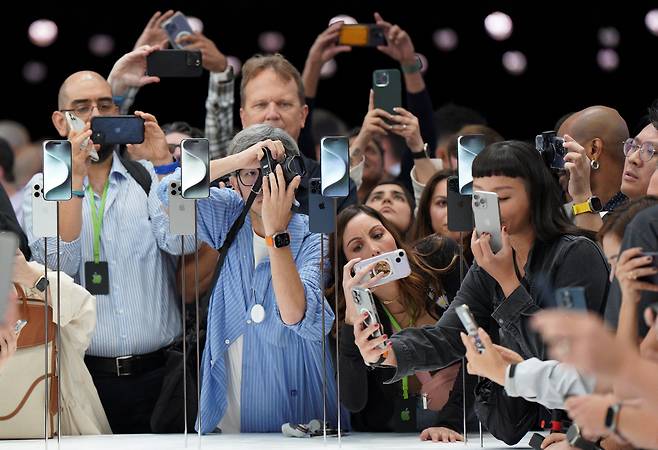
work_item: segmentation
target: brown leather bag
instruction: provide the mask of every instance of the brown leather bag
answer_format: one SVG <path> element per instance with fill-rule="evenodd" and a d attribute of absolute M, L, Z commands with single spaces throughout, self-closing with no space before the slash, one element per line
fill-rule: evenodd
<path fill-rule="evenodd" d="M 48 346 L 50 369 L 47 375 L 49 395 L 49 425 L 47 430 L 48 438 L 56 434 L 55 426 L 58 409 L 58 380 L 56 372 L 56 357 L 57 351 L 56 340 L 57 326 L 54 322 L 52 305 L 47 307 L 47 320 L 44 300 L 28 298 L 20 285 L 15 284 L 19 303 L 19 318 L 27 321 L 18 338 L 16 355 L 7 363 L 2 375 L 8 377 L 12 371 L 20 377 L 10 386 L 5 388 L 11 388 L 12 396 L 3 394 L 0 403 L 0 438 L 34 438 L 43 437 L 44 426 L 43 421 L 45 404 L 44 389 L 36 389 L 45 381 L 43 351 L 39 352 L 39 348 L 43 350 L 44 344 Z M 26 372 L 20 362 L 21 352 L 30 354 L 30 367 Z M 48 340 L 46 344 L 45 328 L 46 320 L 48 324 Z M 42 355 L 38 362 L 34 360 L 36 355 Z"/>

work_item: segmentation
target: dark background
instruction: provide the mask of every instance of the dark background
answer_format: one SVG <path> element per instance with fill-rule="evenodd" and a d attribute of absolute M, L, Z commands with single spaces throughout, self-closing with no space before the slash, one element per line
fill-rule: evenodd
<path fill-rule="evenodd" d="M 93 69 L 106 76 L 116 59 L 130 50 L 153 12 L 173 8 L 203 20 L 205 34 L 214 40 L 223 53 L 237 56 L 243 61 L 259 51 L 257 39 L 261 32 L 270 30 L 281 31 L 287 40 L 282 52 L 302 71 L 307 52 L 315 38 L 327 25 L 330 18 L 338 14 L 349 14 L 362 23 L 373 22 L 372 11 L 379 11 L 386 20 L 398 24 L 410 33 L 417 50 L 429 59 L 429 67 L 425 76 L 435 107 L 449 101 L 469 106 L 481 111 L 493 126 L 507 138 L 531 139 L 539 130 L 552 129 L 557 119 L 565 113 L 598 103 L 617 108 L 628 123 L 632 132 L 656 94 L 658 38 L 649 32 L 644 23 L 645 14 L 653 7 L 649 2 L 538 2 L 340 1 L 286 2 L 238 1 L 88 2 L 74 1 L 12 3 L 13 12 L 4 11 L 5 44 L 2 71 L 3 99 L 1 103 L 0 119 L 13 119 L 25 124 L 34 138 L 55 136 L 50 116 L 56 105 L 58 87 L 67 75 L 80 69 Z M 395 67 L 394 62 L 374 49 L 355 49 L 350 53 L 337 56 L 338 69 L 334 77 L 321 81 L 317 105 L 335 112 L 351 126 L 359 125 L 366 110 L 372 69 Z M 154 113 L 161 123 L 182 119 L 202 128 L 208 75 L 200 79 L 168 80 L 143 88 L 137 98 L 135 108 Z M 596 32 L 603 26 L 614 26 L 620 31 L 619 68 L 610 74 L 603 71 L 596 64 L 596 54 L 601 47 Z M 59 36 L 51 47 L 39 48 L 30 43 L 26 32 L 31 22 L 42 17 L 54 20 L 59 26 Z M 515 26 L 511 38 L 502 42 L 493 41 L 486 33 L 483 22 L 486 15 L 499 9 L 512 17 Z M 507 73 L 500 62 L 506 50 L 521 50 L 528 57 L 528 69 L 517 77 Z M 432 36 L 435 29 L 449 26 L 458 32 L 459 46 L 450 53 L 441 52 L 433 45 Z M 88 48 L 89 37 L 99 33 L 111 34 L 117 43 L 112 54 L 102 58 L 92 55 Z M 43 61 L 48 67 L 48 75 L 42 83 L 32 85 L 23 79 L 22 67 L 29 60 Z"/>

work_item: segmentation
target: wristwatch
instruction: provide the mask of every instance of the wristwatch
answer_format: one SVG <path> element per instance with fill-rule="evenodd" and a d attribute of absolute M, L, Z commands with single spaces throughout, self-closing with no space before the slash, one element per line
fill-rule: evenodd
<path fill-rule="evenodd" d="M 268 247 L 280 248 L 285 247 L 290 245 L 290 234 L 286 231 L 282 232 L 276 233 L 271 236 L 266 236 L 265 242 Z"/>
<path fill-rule="evenodd" d="M 422 159 L 429 158 L 428 154 L 427 153 L 428 144 L 424 142 L 423 149 L 423 150 L 419 152 L 411 152 L 412 158 L 413 159 Z"/>
<path fill-rule="evenodd" d="M 35 282 L 34 288 L 35 288 L 42 293 L 46 291 L 46 290 L 49 285 L 49 280 L 44 276 L 40 276 L 36 283 Z"/>
<path fill-rule="evenodd" d="M 580 430 L 577 424 L 573 423 L 568 429 L 566 435 L 566 439 L 569 444 L 573 447 L 578 448 L 582 450 L 601 450 L 601 447 L 594 442 L 588 440 L 582 437 Z"/>
<path fill-rule="evenodd" d="M 590 213 L 588 212 L 596 213 L 601 212 L 603 208 L 601 201 L 598 197 L 592 195 L 587 201 L 580 203 L 576 203 L 572 206 L 572 210 L 574 215 L 578 215 L 584 213 Z"/>
<path fill-rule="evenodd" d="M 224 83 L 228 82 L 234 79 L 234 74 L 233 67 L 232 65 L 227 63 L 227 68 L 222 72 L 217 72 L 213 73 L 213 76 L 217 82 Z"/>
<path fill-rule="evenodd" d="M 620 403 L 616 403 L 608 407 L 605 419 L 605 425 L 608 430 L 613 434 L 617 434 L 618 419 L 622 404 Z"/>
<path fill-rule="evenodd" d="M 423 66 L 422 61 L 418 55 L 416 53 L 415 57 L 415 61 L 413 64 L 407 65 L 401 65 L 402 72 L 406 74 L 416 73 L 420 71 L 421 70 Z"/>

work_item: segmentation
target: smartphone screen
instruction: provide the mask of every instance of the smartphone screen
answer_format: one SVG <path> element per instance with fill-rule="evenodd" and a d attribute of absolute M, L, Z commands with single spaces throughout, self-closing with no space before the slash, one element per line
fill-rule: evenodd
<path fill-rule="evenodd" d="M 8 306 L 9 290 L 12 283 L 12 278 L 14 270 L 14 265 L 15 257 L 18 246 L 18 238 L 14 233 L 8 232 L 1 232 L 0 235 L 0 323 L 4 323 Z"/>
<path fill-rule="evenodd" d="M 382 29 L 375 24 L 343 24 L 340 30 L 339 35 L 338 45 L 342 45 L 362 47 L 374 47 L 387 44 Z"/>
<path fill-rule="evenodd" d="M 43 143 L 43 160 L 44 198 L 48 201 L 63 201 L 71 199 L 72 181 L 72 160 L 71 145 L 68 140 L 50 140 Z"/>
<path fill-rule="evenodd" d="M 181 151 L 181 173 L 182 195 L 184 199 L 196 199 L 207 198 L 209 195 L 210 175 L 209 166 L 209 141 L 204 138 L 199 139 L 186 139 L 182 140 L 180 145 Z"/>
<path fill-rule="evenodd" d="M 587 311 L 587 306 L 585 292 L 585 287 L 565 287 L 563 288 L 556 289 L 555 293 L 556 303 L 561 308 L 583 311 Z"/>
<path fill-rule="evenodd" d="M 92 139 L 94 144 L 107 145 L 139 144 L 144 141 L 144 120 L 140 117 L 132 115 L 126 115 L 124 116 L 96 116 L 91 118 Z"/>
<path fill-rule="evenodd" d="M 323 137 L 321 140 L 321 165 L 322 195 L 326 197 L 341 198 L 347 197 L 349 193 L 349 168 L 350 164 L 349 159 L 348 139 L 345 135 L 335 137 Z"/>

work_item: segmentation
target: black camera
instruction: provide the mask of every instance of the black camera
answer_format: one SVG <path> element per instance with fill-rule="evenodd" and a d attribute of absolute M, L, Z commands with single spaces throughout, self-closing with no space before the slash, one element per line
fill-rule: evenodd
<path fill-rule="evenodd" d="M 287 185 L 297 176 L 303 177 L 306 173 L 305 165 L 301 156 L 297 155 L 290 155 L 286 154 L 282 162 L 274 159 L 271 152 L 267 147 L 263 147 L 264 155 L 260 162 L 263 177 L 267 176 L 275 170 L 278 165 L 282 166 L 283 174 Z"/>
<path fill-rule="evenodd" d="M 547 166 L 552 169 L 564 169 L 564 157 L 567 152 L 564 146 L 564 138 L 557 136 L 556 131 L 545 131 L 535 137 L 535 146 Z"/>

